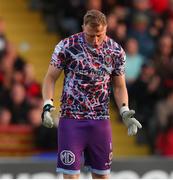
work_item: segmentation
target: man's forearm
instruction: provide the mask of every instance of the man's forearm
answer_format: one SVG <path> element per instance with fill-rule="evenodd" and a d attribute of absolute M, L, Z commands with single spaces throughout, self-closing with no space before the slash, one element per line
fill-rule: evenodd
<path fill-rule="evenodd" d="M 128 95 L 126 87 L 121 87 L 123 88 L 118 87 L 120 88 L 114 88 L 114 95 L 116 102 L 117 105 L 119 109 L 123 106 L 128 106 Z"/>
<path fill-rule="evenodd" d="M 53 99 L 54 95 L 55 81 L 51 76 L 46 76 L 43 83 L 42 92 L 43 100 L 45 101 L 49 99 Z"/>

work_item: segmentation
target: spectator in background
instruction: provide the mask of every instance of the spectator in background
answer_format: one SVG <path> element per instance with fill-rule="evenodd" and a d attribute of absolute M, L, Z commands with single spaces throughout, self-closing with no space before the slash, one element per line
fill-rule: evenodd
<path fill-rule="evenodd" d="M 41 126 L 42 122 L 41 121 L 40 114 L 42 111 L 42 107 L 34 106 L 33 105 L 27 115 L 28 120 L 32 127 L 35 127 L 33 128 Z"/>
<path fill-rule="evenodd" d="M 173 103 L 173 89 L 168 91 L 166 97 L 162 97 L 155 105 L 154 109 L 155 109 L 153 116 L 151 119 L 149 126 L 148 133 L 149 133 L 150 141 L 151 152 L 154 153 L 155 153 L 155 144 L 158 138 L 158 134 L 162 134 L 167 128 L 168 130 L 169 118 L 169 117 L 173 115 L 173 109 L 172 111 Z"/>
<path fill-rule="evenodd" d="M 119 22 L 119 21 L 115 13 L 114 11 L 114 13 L 110 13 L 107 18 L 108 23 L 108 27 L 107 32 L 108 36 L 113 39 L 117 42 L 123 47 L 125 46 L 125 42 L 127 34 L 127 28 L 125 23 L 123 22 Z"/>
<path fill-rule="evenodd" d="M 171 18 L 167 20 L 166 23 L 165 28 L 163 33 L 172 37 L 173 39 L 173 18 Z"/>
<path fill-rule="evenodd" d="M 35 78 L 35 74 L 34 67 L 30 64 L 26 64 L 26 66 L 24 68 L 24 86 L 26 90 L 26 97 L 28 102 L 33 106 L 40 106 L 41 103 L 42 105 L 41 91 L 41 87 L 40 83 L 37 82 Z"/>
<path fill-rule="evenodd" d="M 128 14 L 128 11 L 125 7 L 118 5 L 116 6 L 115 6 L 112 12 L 115 13 L 116 16 L 119 22 L 125 22 L 126 19 Z"/>
<path fill-rule="evenodd" d="M 5 96 L 6 102 L 5 106 L 9 108 L 12 114 L 12 123 L 15 124 L 28 124 L 27 115 L 27 114 L 30 109 L 30 105 L 26 99 L 26 92 L 24 86 L 21 84 L 18 83 L 13 85 L 11 90 L 9 99 L 6 97 Z"/>
<path fill-rule="evenodd" d="M 128 32 L 128 37 L 130 37 L 134 38 L 138 41 L 139 47 L 139 53 L 146 57 L 151 57 L 151 56 L 154 51 L 155 45 L 151 35 L 150 35 L 148 27 L 149 23 L 149 20 L 147 16 L 143 13 L 136 13 L 132 20 L 132 25 Z"/>
<path fill-rule="evenodd" d="M 83 2 L 79 0 L 65 0 L 67 1 L 57 3 L 57 7 L 59 6 L 61 7 L 62 5 L 62 8 L 57 8 L 60 10 L 56 12 L 55 11 L 56 17 L 59 16 L 56 21 L 60 26 L 61 33 L 63 37 L 65 37 L 72 34 L 77 32 L 81 30 L 81 26 L 80 25 L 82 21 L 82 15 L 83 15 L 85 11 L 85 7 Z M 98 3 L 96 2 L 100 0 L 96 0 L 92 2 L 96 4 Z M 59 32 L 59 27 L 58 30 Z M 60 15 L 57 15 L 58 14 Z"/>
<path fill-rule="evenodd" d="M 136 109 L 136 117 L 139 118 L 143 125 L 143 129 L 139 134 L 138 132 L 137 141 L 139 143 L 150 143 L 150 135 L 148 134 L 150 126 L 150 122 L 151 118 L 153 115 L 153 108 L 154 108 L 157 101 L 159 100 L 160 96 L 160 78 L 156 73 L 155 69 L 153 65 L 149 63 L 145 63 L 142 67 L 142 69 L 139 77 L 134 83 L 129 90 L 129 94 L 131 105 L 132 107 Z"/>
<path fill-rule="evenodd" d="M 117 0 L 102 0 L 102 6 L 103 12 L 107 15 L 108 15 L 113 12 L 113 10 L 117 5 L 117 3 L 118 5 Z"/>
<path fill-rule="evenodd" d="M 157 40 L 160 35 L 161 35 L 164 28 L 165 23 L 164 22 L 159 16 L 156 16 L 154 20 L 152 21 L 151 26 L 148 31 L 149 31 L 150 34 L 154 40 L 155 42 Z"/>
<path fill-rule="evenodd" d="M 173 104 L 173 89 L 169 91 L 166 97 L 166 98 L 163 99 L 156 104 L 155 120 L 157 121 L 156 124 L 158 128 L 158 129 L 162 130 L 160 129 L 165 129 L 167 127 L 168 123 L 169 116 L 173 116 L 173 108 L 172 110 Z"/>
<path fill-rule="evenodd" d="M 115 30 L 115 40 L 124 48 L 125 47 L 125 43 L 127 36 L 127 28 L 124 22 L 119 22 L 117 28 Z"/>
<path fill-rule="evenodd" d="M 138 44 L 137 40 L 133 38 L 129 38 L 126 43 L 126 70 L 125 68 L 126 74 L 126 78 L 127 86 L 129 89 L 131 85 L 135 82 L 139 75 L 141 71 L 141 68 L 144 63 L 144 57 L 138 53 Z"/>
<path fill-rule="evenodd" d="M 12 116 L 11 112 L 9 111 L 10 110 L 4 107 L 0 107 L 0 126 L 6 126 L 10 124 L 11 124 Z"/>
<path fill-rule="evenodd" d="M 128 5 L 129 10 L 128 8 L 129 12 L 127 17 L 126 15 L 126 20 L 128 27 L 132 28 L 131 27 L 131 26 L 133 23 L 134 18 L 137 17 L 138 14 L 142 14 L 145 15 L 148 20 L 148 24 L 150 24 L 153 19 L 153 13 L 150 8 L 150 4 L 149 0 L 132 0 L 132 6 L 130 9 Z"/>
<path fill-rule="evenodd" d="M 102 10 L 102 0 L 93 0 L 95 1 L 91 0 L 87 0 L 86 3 L 86 9 L 89 10 L 91 9 Z"/>
<path fill-rule="evenodd" d="M 114 13 L 110 13 L 107 17 L 107 24 L 108 22 L 107 29 L 107 33 L 109 36 L 111 38 L 115 40 L 116 38 L 116 32 L 115 31 L 118 25 L 117 18 L 115 14 Z"/>
<path fill-rule="evenodd" d="M 162 35 L 164 36 L 160 37 L 157 48 L 153 57 L 153 63 L 159 76 L 161 77 L 162 83 L 163 88 L 173 88 L 173 49 L 172 51 L 173 46 L 172 39 L 170 35 Z"/>
<path fill-rule="evenodd" d="M 148 13 L 150 12 L 150 4 L 149 0 L 133 0 L 133 6 L 136 11 L 138 11 Z"/>
<path fill-rule="evenodd" d="M 6 49 L 6 53 L 5 55 L 2 59 L 0 63 L 0 68 L 2 73 L 3 79 L 3 85 L 6 89 L 10 89 L 12 85 L 13 82 L 16 82 L 23 83 L 23 76 L 22 72 L 25 65 L 25 61 L 21 58 L 19 57 L 15 47 L 10 43 L 8 43 Z"/>

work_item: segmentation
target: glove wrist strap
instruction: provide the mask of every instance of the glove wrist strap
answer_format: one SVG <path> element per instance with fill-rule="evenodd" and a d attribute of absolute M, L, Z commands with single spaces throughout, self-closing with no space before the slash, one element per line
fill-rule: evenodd
<path fill-rule="evenodd" d="M 127 106 L 122 106 L 120 109 L 120 115 L 122 116 L 123 113 L 127 111 L 129 111 L 129 107 Z"/>
<path fill-rule="evenodd" d="M 44 105 L 49 104 L 53 106 L 53 100 L 51 99 L 47 99 L 46 101 L 45 99 L 43 106 L 46 106 Z"/>

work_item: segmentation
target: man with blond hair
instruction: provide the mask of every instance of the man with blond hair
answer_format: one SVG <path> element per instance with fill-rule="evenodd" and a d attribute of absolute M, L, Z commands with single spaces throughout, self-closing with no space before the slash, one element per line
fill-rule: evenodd
<path fill-rule="evenodd" d="M 121 46 L 108 37 L 106 35 L 107 24 L 105 15 L 101 12 L 97 10 L 90 10 L 85 14 L 82 28 L 84 31 L 73 35 L 59 42 L 54 51 L 52 57 L 43 85 L 43 94 L 44 104 L 42 116 L 43 125 L 50 128 L 53 127 L 53 123 L 52 112 L 54 108 L 53 104 L 54 88 L 55 83 L 63 69 L 65 75 L 64 84 L 61 101 L 61 111 L 58 129 L 58 153 L 57 172 L 62 172 L 65 178 L 79 178 L 82 156 L 84 156 L 85 164 L 91 170 L 93 178 L 106 179 L 109 177 L 112 158 L 112 140 L 109 111 L 108 107 L 109 103 L 110 83 L 112 80 L 113 84 L 114 94 L 116 102 L 119 108 L 122 119 L 128 129 L 128 134 L 133 135 L 137 133 L 137 129 L 142 127 L 140 123 L 133 117 L 134 111 L 128 109 L 128 97 L 125 80 L 124 72 L 125 54 Z"/>

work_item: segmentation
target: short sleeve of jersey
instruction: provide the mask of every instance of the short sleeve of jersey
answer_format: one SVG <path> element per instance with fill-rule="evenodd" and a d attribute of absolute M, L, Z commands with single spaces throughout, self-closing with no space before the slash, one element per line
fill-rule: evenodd
<path fill-rule="evenodd" d="M 64 44 L 63 40 L 59 42 L 56 46 L 52 55 L 52 57 L 50 63 L 52 65 L 59 69 L 64 69 L 65 65 L 65 55 L 64 48 Z"/>
<path fill-rule="evenodd" d="M 126 56 L 124 51 L 122 47 L 120 46 L 117 48 L 116 49 L 114 63 L 114 65 L 112 75 L 115 76 L 123 75 L 125 72 L 125 68 Z"/>

